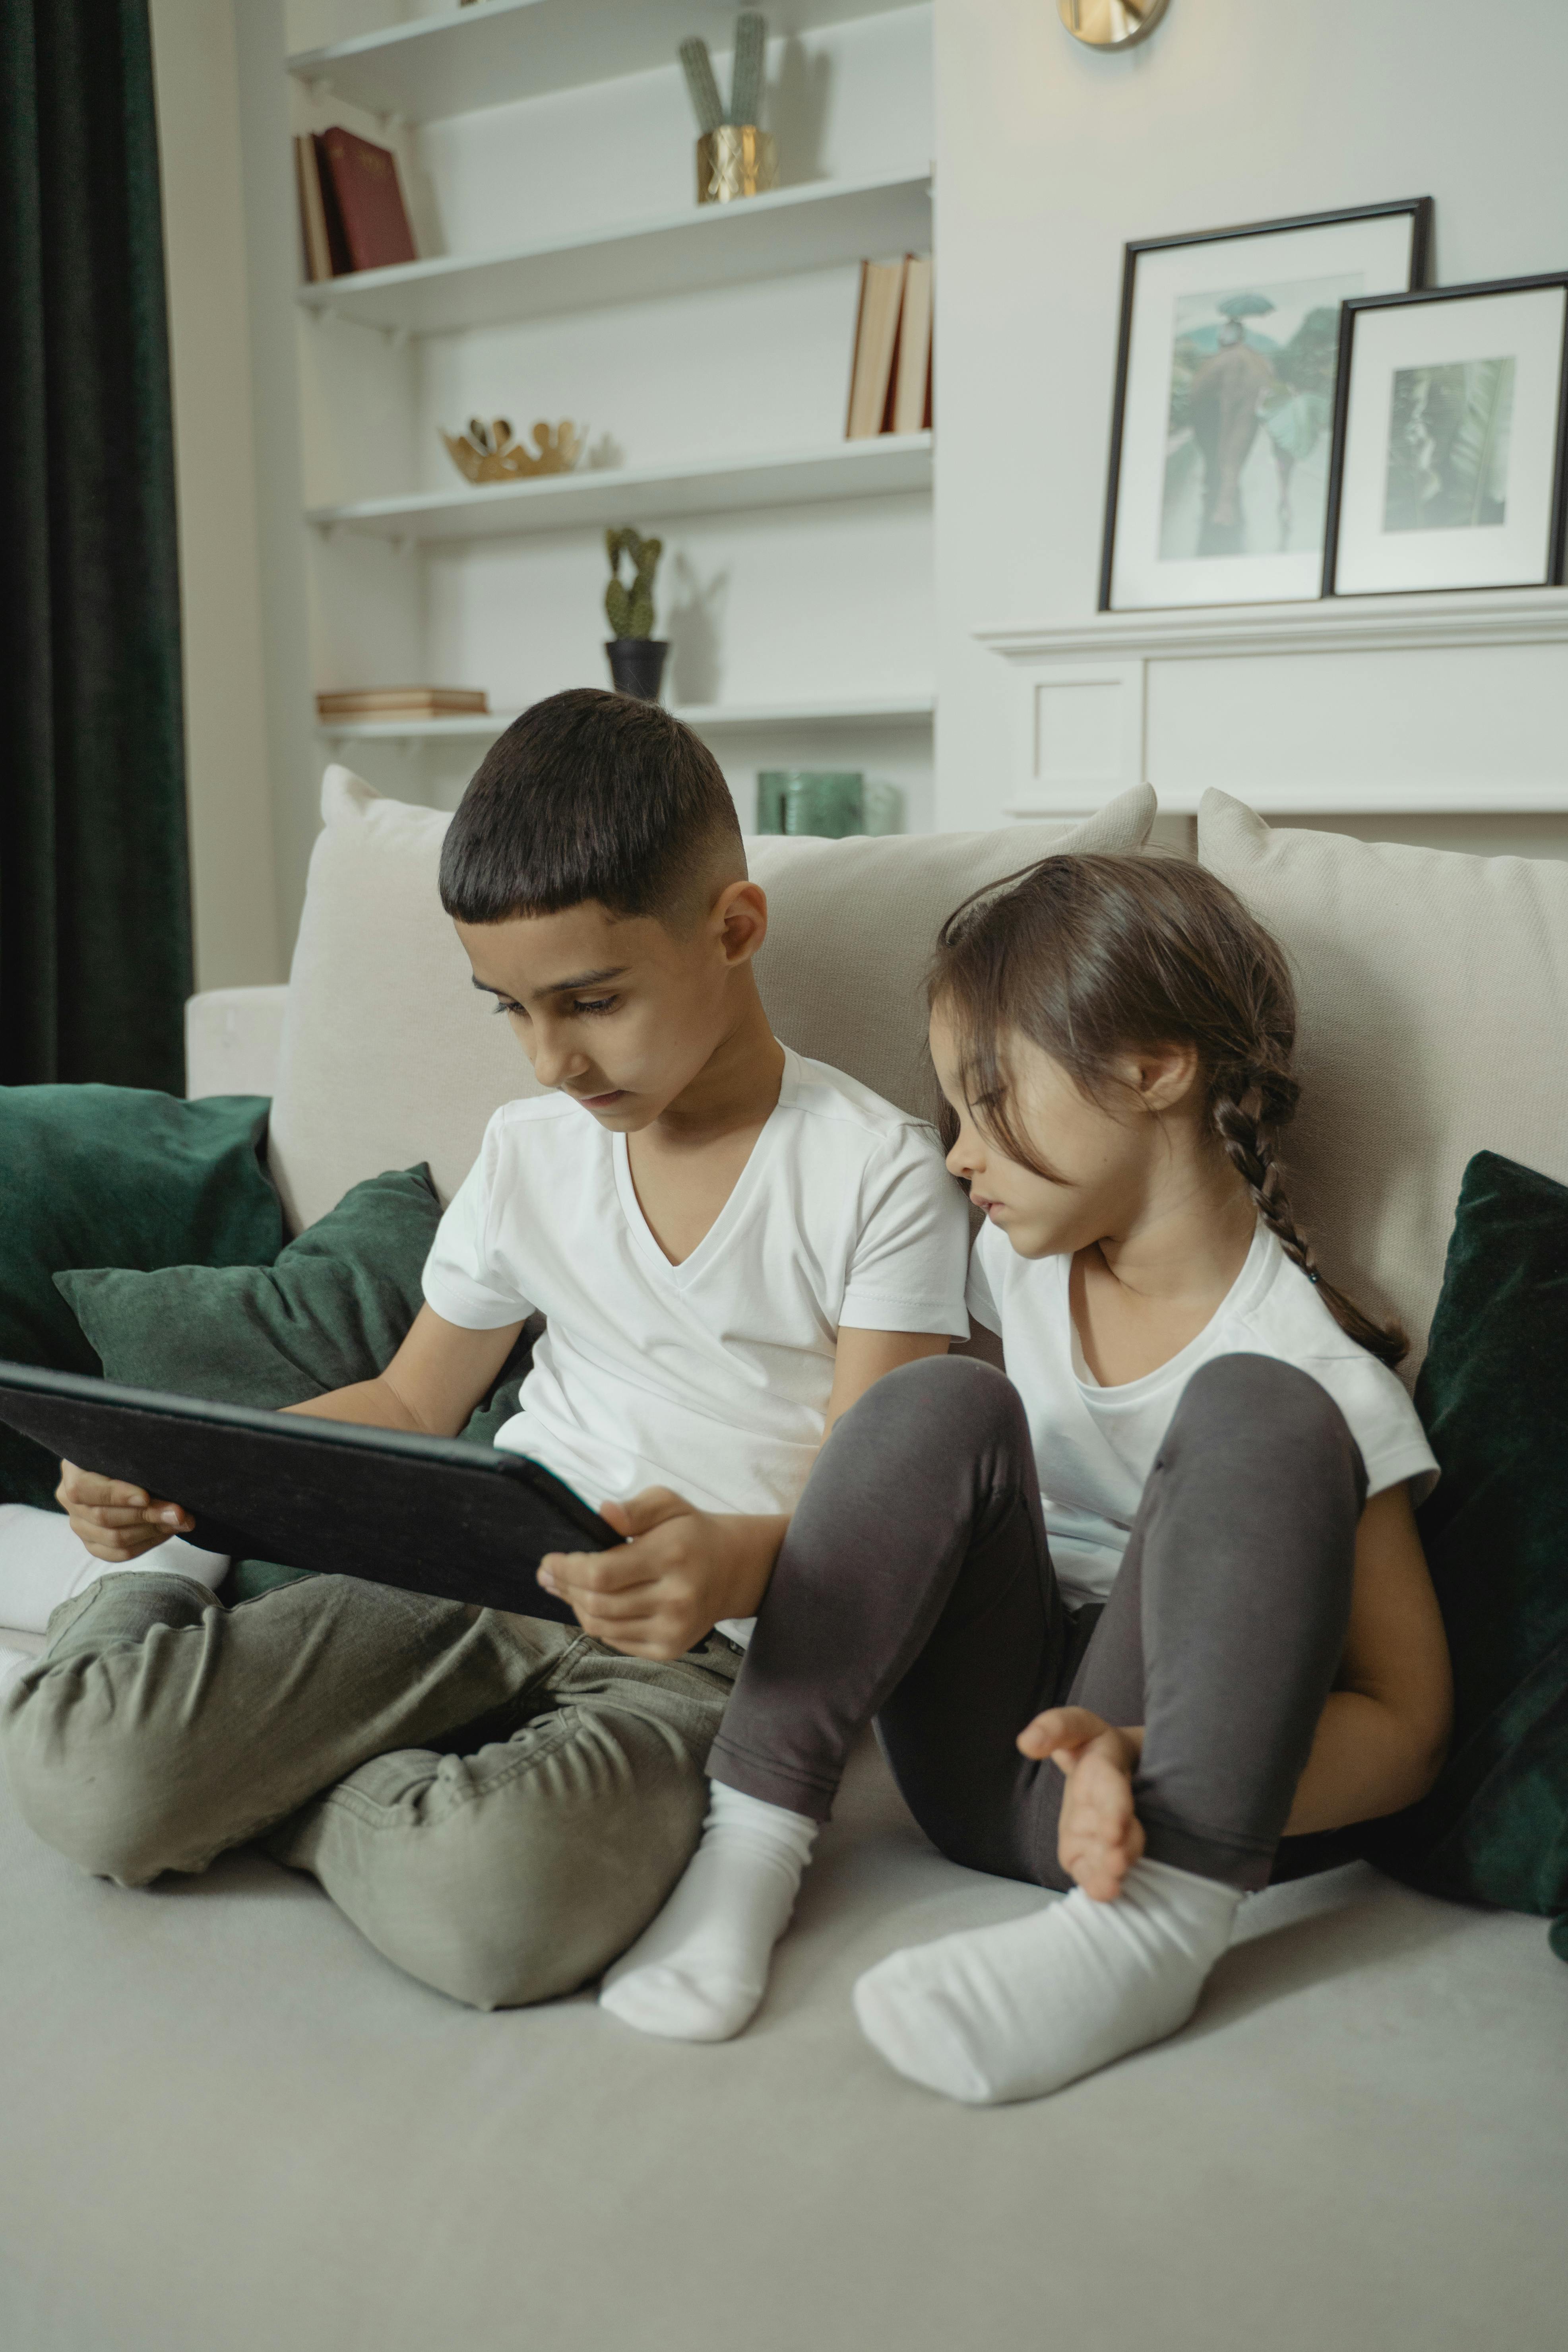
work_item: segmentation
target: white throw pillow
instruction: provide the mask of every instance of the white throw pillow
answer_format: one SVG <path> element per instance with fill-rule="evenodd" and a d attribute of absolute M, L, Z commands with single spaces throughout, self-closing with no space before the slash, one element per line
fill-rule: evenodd
<path fill-rule="evenodd" d="M 1294 829 L 1273 830 L 1239 802 L 1214 789 L 1204 794 L 1198 820 L 1199 861 L 1232 887 L 1288 952 L 1300 995 L 1302 1104 L 1288 1138 L 1290 1199 L 1330 1276 L 1372 1313 L 1398 1316 L 1414 1343 L 1403 1372 L 1413 1381 L 1436 1305 L 1463 1168 L 1477 1150 L 1490 1150 L 1568 1182 L 1568 1085 L 1562 1058 L 1568 1023 L 1568 863 L 1481 857 Z"/>
<path fill-rule="evenodd" d="M 316 1221 L 354 1183 L 384 1170 L 427 1159 L 443 1198 L 449 1197 L 473 1160 L 489 1115 L 501 1102 L 539 1091 L 509 1027 L 471 988 L 468 961 L 439 901 L 437 872 L 448 814 L 385 799 L 344 768 L 330 767 L 323 782 L 322 815 L 290 977 L 271 1124 L 270 1163 L 294 1231 Z M 1156 804 L 1146 786 L 1122 795 L 1083 824 L 1017 826 L 999 833 L 839 841 L 754 839 L 746 844 L 752 872 L 769 894 L 772 925 L 758 966 L 760 986 L 778 1035 L 805 1054 L 829 1060 L 907 1107 L 927 1107 L 921 978 L 941 919 L 971 891 L 1057 848 L 1136 849 L 1146 839 Z"/>

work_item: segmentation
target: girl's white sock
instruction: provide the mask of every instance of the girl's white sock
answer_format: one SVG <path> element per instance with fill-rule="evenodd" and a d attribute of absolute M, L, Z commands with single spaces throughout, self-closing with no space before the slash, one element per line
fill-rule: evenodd
<path fill-rule="evenodd" d="M 818 1826 L 812 1819 L 713 1782 L 702 1841 L 662 1911 L 605 1977 L 599 2003 L 624 2021 L 649 2033 L 695 2042 L 731 2039 L 751 2021 L 764 1993 L 772 1949 L 788 1923 Z"/>
<path fill-rule="evenodd" d="M 1129 1870 L 1119 1898 L 1105 1905 L 1077 1891 L 1023 1919 L 898 1951 L 859 1979 L 853 1998 L 866 2036 L 893 2068 L 918 2083 L 969 2104 L 990 2104 L 1043 2095 L 1178 2030 L 1192 2014 L 1207 1975 L 1227 1945 L 1240 1895 L 1228 1885 L 1147 1859 Z"/>

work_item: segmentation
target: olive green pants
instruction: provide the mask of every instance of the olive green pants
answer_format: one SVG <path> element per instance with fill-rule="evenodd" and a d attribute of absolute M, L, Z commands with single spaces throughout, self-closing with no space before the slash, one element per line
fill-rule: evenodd
<path fill-rule="evenodd" d="M 568 1993 L 600 1973 L 658 1910 L 695 1846 L 707 1802 L 706 1761 L 741 1656 L 721 1635 L 671 1664 L 622 1657 L 574 1628 L 462 1606 L 338 1576 L 300 1580 L 227 1611 L 196 1580 L 156 1568 L 109 1574 L 54 1612 L 47 1648 L 0 1699 L 0 1743 L 23 1814 L 39 1835 L 88 1870 L 135 1887 L 169 1870 L 198 1874 L 221 1852 L 258 1838 L 279 1861 L 311 1874 L 376 1949 L 426 1984 L 484 2010 Z"/>

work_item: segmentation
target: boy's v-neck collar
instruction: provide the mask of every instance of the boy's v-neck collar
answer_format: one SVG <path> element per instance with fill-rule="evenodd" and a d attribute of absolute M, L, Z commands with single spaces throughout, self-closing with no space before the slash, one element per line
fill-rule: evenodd
<path fill-rule="evenodd" d="M 678 1265 L 670 1260 L 653 1234 L 640 1205 L 629 1164 L 628 1140 L 625 1132 L 616 1131 L 611 1138 L 616 1190 L 631 1236 L 639 1252 L 663 1277 L 681 1287 L 698 1276 L 724 1246 L 743 1218 L 776 1146 L 784 1113 L 795 1101 L 800 1081 L 800 1061 L 794 1050 L 786 1046 L 778 1099 L 760 1130 L 728 1199 L 696 1248 Z"/>

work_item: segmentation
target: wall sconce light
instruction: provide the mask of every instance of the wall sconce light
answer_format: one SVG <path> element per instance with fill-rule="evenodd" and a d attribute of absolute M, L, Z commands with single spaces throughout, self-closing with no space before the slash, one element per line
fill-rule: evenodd
<path fill-rule="evenodd" d="M 1164 15 L 1170 0 L 1057 0 L 1063 26 L 1075 37 L 1085 44 L 1104 49 L 1119 49 L 1131 46 L 1148 36 Z"/>

